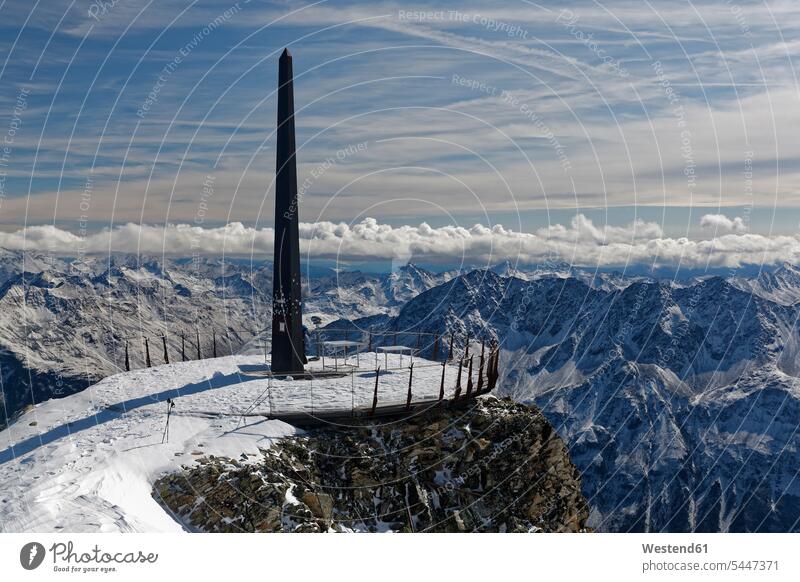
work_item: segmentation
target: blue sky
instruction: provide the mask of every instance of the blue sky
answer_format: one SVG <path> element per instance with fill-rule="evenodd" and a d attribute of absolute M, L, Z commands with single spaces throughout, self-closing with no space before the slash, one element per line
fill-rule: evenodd
<path fill-rule="evenodd" d="M 584 214 L 598 225 L 622 225 L 638 218 L 660 224 L 663 236 L 712 237 L 699 224 L 706 213 L 744 218 L 745 230 L 760 234 L 795 234 L 800 218 L 800 158 L 798 86 L 794 56 L 800 44 L 800 6 L 795 2 L 599 2 L 405 3 L 213 1 L 16 1 L 0 2 L 0 133 L 11 141 L 4 157 L 0 225 L 7 232 L 30 224 L 94 230 L 122 223 L 184 223 L 213 227 L 236 221 L 257 228 L 271 225 L 277 56 L 288 45 L 294 56 L 300 182 L 305 184 L 300 220 L 358 222 L 367 216 L 389 225 L 501 224 L 528 232 Z"/>

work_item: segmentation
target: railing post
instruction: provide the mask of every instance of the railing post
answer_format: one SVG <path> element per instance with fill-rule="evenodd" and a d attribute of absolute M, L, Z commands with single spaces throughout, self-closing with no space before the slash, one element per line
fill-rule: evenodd
<path fill-rule="evenodd" d="M 376 369 L 374 392 L 372 405 L 370 413 L 370 416 L 374 415 L 377 407 L 378 399 L 378 387 L 379 381 L 380 365 Z"/>
<path fill-rule="evenodd" d="M 434 341 L 432 350 L 431 359 L 432 361 L 436 361 L 438 359 L 439 345 L 439 338 L 438 333 L 434 335 Z"/>
<path fill-rule="evenodd" d="M 410 410 L 411 403 L 412 397 L 412 391 L 413 369 L 413 362 L 410 366 L 408 388 L 406 406 L 406 410 Z"/>
<path fill-rule="evenodd" d="M 373 340 L 372 331 L 371 327 L 368 331 L 368 350 L 366 351 L 370 352 L 373 351 Z"/>
<path fill-rule="evenodd" d="M 353 414 L 355 407 L 355 387 L 354 376 L 355 370 L 351 370 L 350 375 L 351 373 L 351 416 L 353 416 Z"/>
<path fill-rule="evenodd" d="M 130 371 L 130 366 L 129 351 L 128 340 L 126 340 L 125 343 L 125 367 L 126 371 Z"/>
<path fill-rule="evenodd" d="M 466 339 L 464 357 L 465 361 L 469 356 L 470 340 L 470 335 L 468 332 L 466 335 Z"/>
<path fill-rule="evenodd" d="M 439 401 L 442 401 L 444 399 L 445 385 L 445 380 L 446 362 L 442 361 L 442 371 L 440 387 L 439 396 Z"/>
<path fill-rule="evenodd" d="M 459 359 L 459 365 L 454 395 L 452 399 L 456 400 L 460 397 L 461 391 L 461 379 L 463 364 L 463 359 Z"/>
<path fill-rule="evenodd" d="M 216 337 L 215 330 L 212 330 L 212 353 L 214 358 L 217 358 L 217 352 Z"/>
<path fill-rule="evenodd" d="M 485 365 L 485 340 L 483 340 L 481 344 L 481 351 L 479 363 L 478 376 L 477 386 L 476 391 L 476 395 L 479 395 L 481 392 L 484 384 L 484 380 L 483 376 Z"/>
<path fill-rule="evenodd" d="M 492 352 L 489 362 L 488 381 L 488 391 L 491 391 L 495 388 L 498 377 L 499 353 L 499 348 L 495 347 Z"/>
<path fill-rule="evenodd" d="M 493 381 L 492 379 L 493 375 L 494 353 L 493 347 L 490 351 L 486 367 L 487 383 L 486 391 L 489 392 L 493 389 Z"/>
<path fill-rule="evenodd" d="M 187 361 L 187 359 L 185 349 L 185 332 L 181 332 L 181 357 L 183 362 Z"/>
<path fill-rule="evenodd" d="M 196 331 L 196 342 L 197 340 L 196 348 L 197 360 L 201 360 L 202 359 L 200 343 L 199 331 Z"/>
<path fill-rule="evenodd" d="M 473 371 L 473 356 L 470 356 L 469 360 L 468 373 L 467 385 L 466 392 L 466 397 L 468 398 L 472 395 L 473 385 L 472 375 Z"/>
<path fill-rule="evenodd" d="M 449 348 L 448 350 L 447 361 L 452 361 L 453 359 L 454 336 L 455 335 L 451 331 L 450 337 Z"/>
<path fill-rule="evenodd" d="M 150 356 L 148 339 L 146 337 L 145 340 L 145 349 L 146 363 L 146 367 L 151 367 L 151 360 Z"/>
<path fill-rule="evenodd" d="M 494 372 L 493 374 L 495 387 L 499 377 L 499 360 L 500 350 L 498 345 L 495 350 L 496 352 L 494 364 Z"/>
<path fill-rule="evenodd" d="M 162 334 L 163 351 L 163 355 L 165 365 L 170 363 L 168 354 L 166 338 L 166 334 L 165 334 L 163 336 Z"/>
<path fill-rule="evenodd" d="M 499 379 L 499 356 L 500 354 L 499 347 L 495 349 L 495 354 L 493 370 L 493 384 L 492 388 L 495 388 Z"/>

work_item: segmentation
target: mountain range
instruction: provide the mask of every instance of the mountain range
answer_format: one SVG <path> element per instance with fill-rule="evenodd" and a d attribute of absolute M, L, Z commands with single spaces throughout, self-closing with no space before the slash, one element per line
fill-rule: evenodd
<path fill-rule="evenodd" d="M 404 330 L 418 322 L 426 331 L 500 340 L 502 347 L 500 393 L 521 401 L 535 402 L 569 445 L 572 461 L 581 469 L 585 493 L 592 509 L 591 526 L 603 531 L 797 531 L 800 520 L 800 460 L 796 454 L 800 443 L 799 332 L 797 322 L 800 306 L 788 301 L 800 288 L 797 269 L 786 264 L 753 280 L 713 277 L 686 284 L 643 279 L 613 290 L 593 287 L 574 277 L 527 280 L 500 276 L 489 270 L 471 272 L 413 298 L 387 325 Z"/>
<path fill-rule="evenodd" d="M 486 270 L 433 272 L 410 264 L 389 274 L 318 270 L 304 280 L 305 315 L 324 324 L 348 322 L 357 327 L 379 324 L 390 329 L 455 334 L 455 349 L 463 349 L 464 338 L 498 340 L 501 346 L 499 394 L 537 405 L 567 443 L 591 509 L 590 526 L 602 531 L 798 531 L 800 520 L 800 460 L 798 456 L 800 417 L 799 357 L 800 269 L 787 264 L 752 275 L 696 276 L 681 279 L 610 272 L 598 273 L 565 265 L 523 266 L 505 263 Z M 33 402 L 68 394 L 124 368 L 126 337 L 131 368 L 144 366 L 142 337 L 149 337 L 152 363 L 163 363 L 161 336 L 165 334 L 170 358 L 181 359 L 181 335 L 190 359 L 196 357 L 196 334 L 200 331 L 202 356 L 209 356 L 213 329 L 221 356 L 259 338 L 270 316 L 271 264 L 202 259 L 193 261 L 129 256 L 74 260 L 4 251 L 0 258 L 0 364 L 5 422 Z"/>

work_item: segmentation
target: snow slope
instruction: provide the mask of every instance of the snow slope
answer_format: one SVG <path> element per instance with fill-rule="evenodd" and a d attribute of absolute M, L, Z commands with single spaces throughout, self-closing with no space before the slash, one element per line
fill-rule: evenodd
<path fill-rule="evenodd" d="M 375 373 L 364 372 L 326 381 L 270 380 L 256 373 L 266 368 L 262 355 L 238 355 L 136 370 L 111 376 L 81 392 L 34 406 L 0 434 L 0 532 L 158 532 L 179 531 L 183 528 L 151 497 L 152 485 L 160 476 L 189 464 L 202 455 L 215 455 L 254 461 L 259 458 L 259 449 L 267 448 L 276 439 L 296 432 L 295 428 L 283 422 L 264 418 L 270 409 L 288 411 L 365 405 L 371 401 Z M 414 397 L 438 395 L 441 365 L 416 359 L 414 371 Z M 409 372 L 398 368 L 381 375 L 379 391 L 380 401 L 405 401 Z M 168 397 L 177 403 L 171 414 L 168 443 L 162 443 Z M 449 367 L 446 392 L 452 393 L 456 373 Z M 362 354 L 361 362 L 372 364 L 377 354 Z M 389 355 L 389 366 L 399 366 L 399 356 Z"/>

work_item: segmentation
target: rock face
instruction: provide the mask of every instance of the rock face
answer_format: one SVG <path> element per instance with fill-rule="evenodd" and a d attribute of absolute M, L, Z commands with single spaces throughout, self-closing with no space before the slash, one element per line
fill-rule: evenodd
<path fill-rule="evenodd" d="M 589 512 L 577 471 L 570 461 L 565 446 L 538 409 L 489 396 L 457 408 L 431 411 L 409 420 L 351 428 L 315 430 L 302 437 L 286 438 L 266 451 L 259 464 L 247 464 L 231 459 L 203 458 L 197 466 L 163 478 L 155 484 L 154 495 L 190 528 L 210 532 L 282 532 L 365 531 L 465 532 L 584 531 Z"/>

